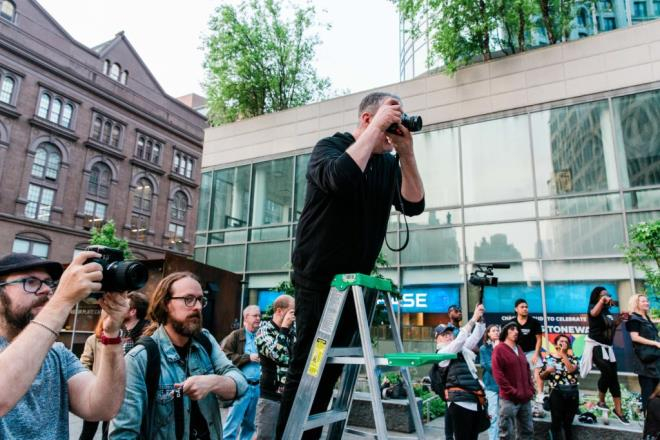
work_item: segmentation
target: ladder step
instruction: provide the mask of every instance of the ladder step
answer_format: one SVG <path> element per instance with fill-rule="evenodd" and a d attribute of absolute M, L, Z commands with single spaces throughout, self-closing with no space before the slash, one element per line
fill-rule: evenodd
<path fill-rule="evenodd" d="M 363 356 L 363 352 L 361 347 L 333 347 L 328 350 L 328 356 L 331 357 L 357 356 Z"/>
<path fill-rule="evenodd" d="M 348 419 L 348 411 L 331 410 L 326 412 L 310 415 L 306 422 L 304 426 L 304 431 L 305 431 Z"/>
<path fill-rule="evenodd" d="M 332 357 L 328 357 L 326 361 L 327 364 L 341 364 L 345 365 L 349 364 L 364 365 L 365 363 L 365 358 L 362 356 L 355 357 L 353 356 L 334 356 Z M 375 365 L 380 365 L 384 366 L 389 365 L 388 359 L 381 357 L 374 357 Z"/>

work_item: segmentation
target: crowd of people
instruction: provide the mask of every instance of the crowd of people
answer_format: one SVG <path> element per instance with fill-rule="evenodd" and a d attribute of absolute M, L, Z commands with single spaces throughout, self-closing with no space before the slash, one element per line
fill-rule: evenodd
<path fill-rule="evenodd" d="M 529 315 L 528 304 L 523 298 L 514 302 L 515 317 L 501 326 L 493 324 L 486 327 L 483 322 L 484 306 L 478 305 L 468 323 L 460 327 L 462 315 L 458 306 L 452 305 L 448 310 L 449 322 L 434 328 L 437 353 L 457 353 L 456 359 L 443 361 L 439 365 L 441 372 L 430 371 L 442 385 L 434 387 L 447 402 L 448 407 L 445 418 L 445 435 L 447 439 L 476 439 L 481 431 L 488 429 L 489 439 L 532 439 L 534 435 L 533 417 L 544 417 L 543 405 L 549 409 L 551 418 L 550 430 L 553 439 L 574 439 L 572 426 L 580 404 L 579 379 L 585 377 L 594 366 L 599 371 L 597 407 L 606 414 L 611 411 L 606 402 L 606 394 L 610 392 L 614 406 L 611 413 L 625 426 L 630 423 L 622 408 L 621 393 L 613 344 L 614 334 L 618 326 L 624 322 L 632 341 L 635 355 L 635 367 L 641 391 L 641 411 L 646 414 L 645 436 L 649 433 L 651 439 L 660 435 L 658 430 L 660 385 L 660 341 L 657 328 L 648 315 L 650 307 L 648 298 L 641 294 L 634 294 L 629 298 L 628 311 L 615 315 L 609 310 L 617 304 L 606 289 L 598 286 L 591 293 L 587 312 L 589 329 L 581 359 L 572 350 L 572 335 L 562 334 L 553 335 L 552 343 L 553 349 L 541 354 L 542 327 L 540 322 Z M 478 342 L 483 335 L 482 345 L 478 350 L 483 374 L 480 380 L 474 362 Z M 469 419 L 485 423 L 465 423 Z M 544 384 L 549 392 L 544 395 Z"/>
<path fill-rule="evenodd" d="M 424 212 L 424 189 L 417 167 L 411 133 L 403 122 L 402 100 L 391 93 L 373 92 L 359 103 L 357 128 L 351 133 L 339 133 L 320 140 L 312 151 L 307 172 L 306 200 L 297 226 L 291 273 L 296 299 L 283 295 L 274 300 L 272 319 L 262 321 L 258 306 L 244 308 L 242 324 L 220 342 L 203 327 L 201 310 L 207 303 L 200 280 L 191 272 L 169 273 L 149 292 L 105 292 L 99 302 L 102 312 L 95 330 L 86 343 L 81 361 L 56 340 L 75 304 L 102 288 L 103 268 L 93 260 L 101 255 L 87 250 L 75 256 L 65 271 L 59 263 L 24 254 L 11 254 L 0 259 L 0 403 L 0 439 L 69 439 L 69 411 L 85 420 L 82 439 L 93 436 L 101 423 L 104 439 L 202 440 L 283 438 L 288 420 L 334 275 L 344 273 L 370 273 L 383 244 L 392 207 L 408 217 Z M 602 372 L 598 387 L 602 406 L 609 391 L 614 399 L 614 413 L 624 423 L 612 339 L 615 327 L 625 320 L 640 362 L 639 380 L 650 421 L 659 408 L 658 334 L 648 315 L 648 299 L 637 294 L 631 298 L 630 317 L 611 315 L 612 298 L 604 288 L 595 288 L 589 304 L 589 338 L 580 366 L 571 349 L 571 337 L 561 334 L 553 341 L 558 350 L 549 356 L 541 356 L 541 324 L 530 315 L 525 300 L 515 302 L 516 318 L 501 327 L 483 324 L 484 306 L 477 306 L 470 321 L 463 326 L 460 306 L 449 308 L 450 322 L 435 329 L 438 351 L 457 354 L 456 359 L 442 362 L 437 368 L 445 372 L 443 395 L 448 401 L 447 438 L 472 439 L 490 425 L 490 438 L 531 438 L 534 394 L 541 402 L 544 381 L 548 383 L 553 433 L 571 438 L 571 426 L 577 405 L 578 368 L 582 376 L 594 365 Z M 326 410 L 342 366 L 330 365 L 324 371 L 312 404 L 312 415 Z M 334 343 L 347 346 L 356 334 L 357 324 L 351 297 L 342 312 Z M 482 354 L 483 382 L 477 374 L 476 352 Z M 321 428 L 305 432 L 303 439 L 319 439 Z M 222 423 L 220 407 L 231 405 L 226 423 Z"/>

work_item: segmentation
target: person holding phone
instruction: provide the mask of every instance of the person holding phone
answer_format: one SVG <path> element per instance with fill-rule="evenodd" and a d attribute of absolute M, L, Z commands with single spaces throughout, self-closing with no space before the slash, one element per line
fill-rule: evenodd
<path fill-rule="evenodd" d="M 612 307 L 618 307 L 618 303 L 614 301 L 610 293 L 602 285 L 593 289 L 590 296 L 588 310 L 588 317 L 589 331 L 585 343 L 585 347 L 580 367 L 580 375 L 584 379 L 591 369 L 592 363 L 601 371 L 601 376 L 598 382 L 599 400 L 598 407 L 608 410 L 605 400 L 607 390 L 611 393 L 615 405 L 614 414 L 622 424 L 629 425 L 629 420 L 623 412 L 621 405 L 621 390 L 618 378 L 616 359 L 613 348 L 613 340 L 616 329 L 620 323 L 628 318 L 628 314 L 622 313 L 615 318 L 611 310 Z"/>
<path fill-rule="evenodd" d="M 561 438 L 561 432 L 563 429 L 565 440 L 572 440 L 573 436 L 572 429 L 573 420 L 578 410 L 579 404 L 578 377 L 578 360 L 572 351 L 570 337 L 564 334 L 560 334 L 555 337 L 554 343 L 555 347 L 555 353 L 547 355 L 543 361 L 540 374 L 541 378 L 548 382 L 550 390 L 551 431 L 553 438 Z"/>

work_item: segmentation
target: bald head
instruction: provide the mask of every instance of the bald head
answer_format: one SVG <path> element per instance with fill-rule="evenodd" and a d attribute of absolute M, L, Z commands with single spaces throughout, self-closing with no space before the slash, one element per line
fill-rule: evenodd
<path fill-rule="evenodd" d="M 276 311 L 279 309 L 282 309 L 286 310 L 294 306 L 294 299 L 293 297 L 289 295 L 284 294 L 279 296 L 278 296 L 273 303 L 273 310 Z"/>

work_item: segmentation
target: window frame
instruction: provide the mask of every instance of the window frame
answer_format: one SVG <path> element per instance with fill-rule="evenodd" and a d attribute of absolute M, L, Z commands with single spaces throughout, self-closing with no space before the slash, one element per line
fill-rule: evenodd
<path fill-rule="evenodd" d="M 14 1 L 10 0 L 0 0 L 0 18 L 5 20 L 11 23 L 15 23 L 16 15 L 16 5 Z M 3 8 L 5 4 L 8 4 L 12 6 L 12 16 L 10 17 L 3 13 Z"/>
<path fill-rule="evenodd" d="M 33 178 L 57 182 L 62 163 L 62 154 L 59 148 L 54 144 L 47 142 L 41 142 L 35 150 L 33 162 L 30 171 L 30 177 Z M 42 151 L 45 155 L 45 159 L 43 163 L 37 163 L 38 157 L 41 156 Z M 40 172 L 37 167 L 41 167 Z"/>
<path fill-rule="evenodd" d="M 105 200 L 109 199 L 112 179 L 112 168 L 103 161 L 98 161 L 93 164 L 90 169 L 90 174 L 87 183 L 87 188 L 86 195 Z M 103 183 L 104 171 L 107 172 L 107 181 Z M 95 175 L 95 171 L 97 171 L 98 175 L 95 182 L 92 181 Z"/>
<path fill-rule="evenodd" d="M 75 123 L 75 119 L 77 114 L 77 108 L 78 104 L 71 99 L 65 96 L 46 88 L 42 87 L 39 92 L 35 116 L 48 123 L 57 125 L 65 129 L 73 131 L 73 127 Z"/>
<path fill-rule="evenodd" d="M 138 131 L 136 139 L 136 145 L 134 151 L 134 156 L 138 159 L 160 167 L 165 145 L 165 143 L 140 131 Z"/>
<path fill-rule="evenodd" d="M 31 236 L 27 236 L 23 234 L 18 234 L 14 237 L 14 241 L 12 243 L 12 252 L 16 252 L 14 249 L 17 241 L 27 242 L 28 248 L 28 254 L 42 257 L 43 258 L 47 258 L 50 251 L 51 242 L 44 239 L 36 239 Z M 46 255 L 34 254 L 34 244 L 45 245 L 47 250 Z"/>
<path fill-rule="evenodd" d="M 124 128 L 124 124 L 97 111 L 92 111 L 92 120 L 89 137 L 91 140 L 120 151 L 123 149 Z"/>
<path fill-rule="evenodd" d="M 52 211 L 54 205 L 56 192 L 55 189 L 32 183 L 28 184 L 28 190 L 26 200 L 27 202 L 24 209 L 24 217 L 32 219 L 47 222 L 49 222 Z M 43 203 L 44 194 L 48 192 L 52 193 L 51 203 L 49 204 Z M 34 194 L 33 188 L 37 188 L 38 194 L 36 201 L 30 198 L 31 194 Z M 47 207 L 47 215 L 45 220 L 41 219 L 42 215 L 42 207 Z M 29 215 L 28 210 L 31 206 L 35 206 L 34 215 Z"/>
<path fill-rule="evenodd" d="M 197 161 L 197 157 L 184 151 L 178 149 L 174 149 L 172 164 L 172 173 L 190 180 L 194 180 L 195 165 Z"/>

